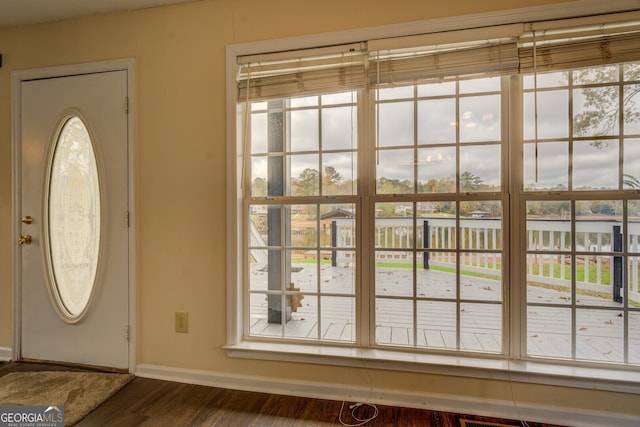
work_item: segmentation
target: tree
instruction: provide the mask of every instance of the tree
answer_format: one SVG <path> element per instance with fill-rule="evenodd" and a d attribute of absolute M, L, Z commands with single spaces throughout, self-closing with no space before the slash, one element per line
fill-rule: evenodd
<path fill-rule="evenodd" d="M 422 185 L 422 193 L 455 193 L 455 181 L 450 177 L 446 178 L 442 178 L 438 180 L 434 179 L 430 179 Z"/>
<path fill-rule="evenodd" d="M 618 86 L 585 87 L 581 89 L 587 111 L 577 114 L 574 119 L 574 133 L 579 136 L 597 136 L 617 134 L 621 112 L 625 124 L 640 122 L 640 110 L 636 106 L 636 95 L 640 94 L 640 85 L 624 85 L 624 93 L 620 93 Z M 591 68 L 575 71 L 575 80 L 582 84 L 618 81 L 619 66 L 609 66 L 607 67 Z M 640 79 L 640 64 L 626 64 L 624 70 L 626 82 Z M 640 180 L 634 176 L 627 174 L 622 176 L 624 186 L 630 188 L 640 188 Z M 603 147 L 603 141 L 598 140 L 590 144 L 598 149 Z"/>
<path fill-rule="evenodd" d="M 322 180 L 323 186 L 323 194 L 327 195 L 332 194 L 337 194 L 339 191 L 339 187 L 343 179 L 342 175 L 331 165 L 327 165 L 324 169 L 324 172 Z"/>
<path fill-rule="evenodd" d="M 618 128 L 621 105 L 625 125 L 636 122 L 640 119 L 640 112 L 636 107 L 635 96 L 640 93 L 640 85 L 627 85 L 623 94 L 619 93 L 618 86 L 610 86 L 584 87 L 581 92 L 585 99 L 584 105 L 588 110 L 576 115 L 574 119 L 574 133 L 578 136 L 599 136 L 615 134 Z M 597 83 L 613 81 L 617 80 L 618 66 L 591 68 L 575 71 L 575 80 L 581 83 Z M 640 76 L 640 65 L 630 63 L 625 69 L 626 80 L 637 80 Z M 597 148 L 602 148 L 603 141 L 595 141 L 591 144 Z"/>
<path fill-rule="evenodd" d="M 414 192 L 412 181 L 408 180 L 389 179 L 385 177 L 382 177 L 377 180 L 377 192 L 380 194 L 408 194 Z"/>
<path fill-rule="evenodd" d="M 266 179 L 259 177 L 258 177 L 254 179 L 252 183 L 251 194 L 254 197 L 266 197 L 267 195 L 267 183 Z"/>
<path fill-rule="evenodd" d="M 624 174 L 623 177 L 623 183 L 625 187 L 628 187 L 632 189 L 640 189 L 640 179 L 638 178 L 628 174 Z"/>
<path fill-rule="evenodd" d="M 460 192 L 476 192 L 482 189 L 483 181 L 480 177 L 476 176 L 470 172 L 466 171 L 460 175 Z"/>
<path fill-rule="evenodd" d="M 294 180 L 295 189 L 294 194 L 297 196 L 305 196 L 318 195 L 319 191 L 319 172 L 315 169 L 309 168 L 305 168 L 300 174 L 298 178 Z"/>

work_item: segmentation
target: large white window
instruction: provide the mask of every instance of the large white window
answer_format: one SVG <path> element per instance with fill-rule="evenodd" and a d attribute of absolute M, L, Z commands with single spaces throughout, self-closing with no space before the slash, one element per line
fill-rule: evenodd
<path fill-rule="evenodd" d="M 238 213 L 229 232 L 237 252 L 231 283 L 230 343 L 299 344 L 317 354 L 319 348 L 373 349 L 427 355 L 571 363 L 581 366 L 615 364 L 622 367 L 640 365 L 640 46 L 639 24 L 627 18 L 613 23 L 563 28 L 554 23 L 506 25 L 482 31 L 468 30 L 281 53 L 238 57 L 233 92 L 238 112 L 233 153 L 236 182 L 230 207 Z"/>

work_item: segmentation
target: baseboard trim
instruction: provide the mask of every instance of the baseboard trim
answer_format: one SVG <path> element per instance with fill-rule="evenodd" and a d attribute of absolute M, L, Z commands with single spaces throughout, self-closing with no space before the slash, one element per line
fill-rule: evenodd
<path fill-rule="evenodd" d="M 475 399 L 467 397 L 432 393 L 416 393 L 385 389 L 373 389 L 342 384 L 295 381 L 264 377 L 236 375 L 218 372 L 178 368 L 147 364 L 137 365 L 135 375 L 140 377 L 222 388 L 285 395 L 353 402 L 364 402 L 395 406 L 434 410 L 517 420 L 521 418 L 534 422 L 569 425 L 579 425 L 585 427 L 600 427 L 604 425 L 615 425 L 621 427 L 637 427 L 637 416 L 572 408 L 548 406 L 519 402 L 516 407 L 513 401 L 506 401 L 490 399 Z"/>
<path fill-rule="evenodd" d="M 11 361 L 13 358 L 13 352 L 12 348 L 4 347 L 0 347 L 0 361 Z"/>

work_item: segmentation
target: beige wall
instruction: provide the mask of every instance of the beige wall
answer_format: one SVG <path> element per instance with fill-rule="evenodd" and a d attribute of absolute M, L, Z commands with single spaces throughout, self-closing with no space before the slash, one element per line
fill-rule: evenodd
<path fill-rule="evenodd" d="M 221 348 L 225 341 L 225 270 L 225 44 L 237 43 L 390 24 L 560 2 L 556 0 L 451 0 L 442 2 L 422 0 L 330 0 L 314 1 L 292 0 L 205 0 L 195 3 L 39 25 L 0 30 L 0 52 L 5 56 L 0 76 L 0 348 L 12 346 L 11 301 L 11 152 L 10 74 L 13 70 L 132 57 L 136 59 L 136 100 L 137 282 L 138 363 L 144 363 L 247 375 L 269 375 L 293 380 L 344 383 L 346 375 L 354 385 L 420 392 L 461 394 L 473 397 L 511 400 L 510 388 L 503 382 L 372 370 L 367 373 L 336 367 L 229 359 Z M 640 414 L 636 395 L 516 383 L 514 390 L 519 400 L 545 404 Z M 189 311 L 190 332 L 184 335 L 173 332 L 173 312 Z"/>

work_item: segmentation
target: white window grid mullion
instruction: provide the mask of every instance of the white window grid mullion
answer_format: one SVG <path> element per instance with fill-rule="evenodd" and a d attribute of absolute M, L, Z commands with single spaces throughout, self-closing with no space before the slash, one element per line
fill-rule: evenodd
<path fill-rule="evenodd" d="M 375 276 L 375 253 L 376 247 L 373 237 L 375 229 L 375 202 L 372 196 L 375 192 L 376 184 L 375 174 L 378 156 L 377 131 L 378 121 L 377 93 L 366 86 L 359 94 L 361 107 L 358 112 L 358 123 L 363 131 L 358 133 L 358 183 L 359 193 L 357 209 L 360 220 L 357 224 L 358 243 L 360 244 L 360 251 L 358 255 L 358 267 L 356 273 L 359 278 L 357 282 L 356 294 L 357 306 L 356 333 L 359 345 L 366 348 L 372 346 L 375 341 L 376 325 Z M 365 73 L 368 68 L 368 64 L 365 65 Z"/>
<path fill-rule="evenodd" d="M 622 267 L 622 275 L 623 315 L 623 361 L 625 364 L 629 363 L 629 343 L 631 339 L 629 325 L 630 306 L 629 301 L 630 276 L 629 269 L 630 250 L 629 245 L 629 230 L 628 207 L 628 200 L 623 200 L 622 222 L 623 226 L 622 239 Z"/>
<path fill-rule="evenodd" d="M 456 350 L 461 350 L 461 276 L 460 272 L 462 260 L 461 255 L 462 246 L 460 213 L 461 211 L 461 203 L 460 198 L 456 197 L 455 202 L 456 207 L 455 214 L 456 234 L 455 257 L 455 297 L 456 313 L 455 317 L 456 337 Z M 460 82 L 456 79 L 455 86 L 455 120 L 457 124 L 455 132 L 456 168 L 456 196 L 458 196 L 461 194 L 461 184 L 460 180 L 461 172 L 460 166 L 461 162 L 460 136 L 461 138 L 460 127 L 461 120 L 460 111 Z"/>

